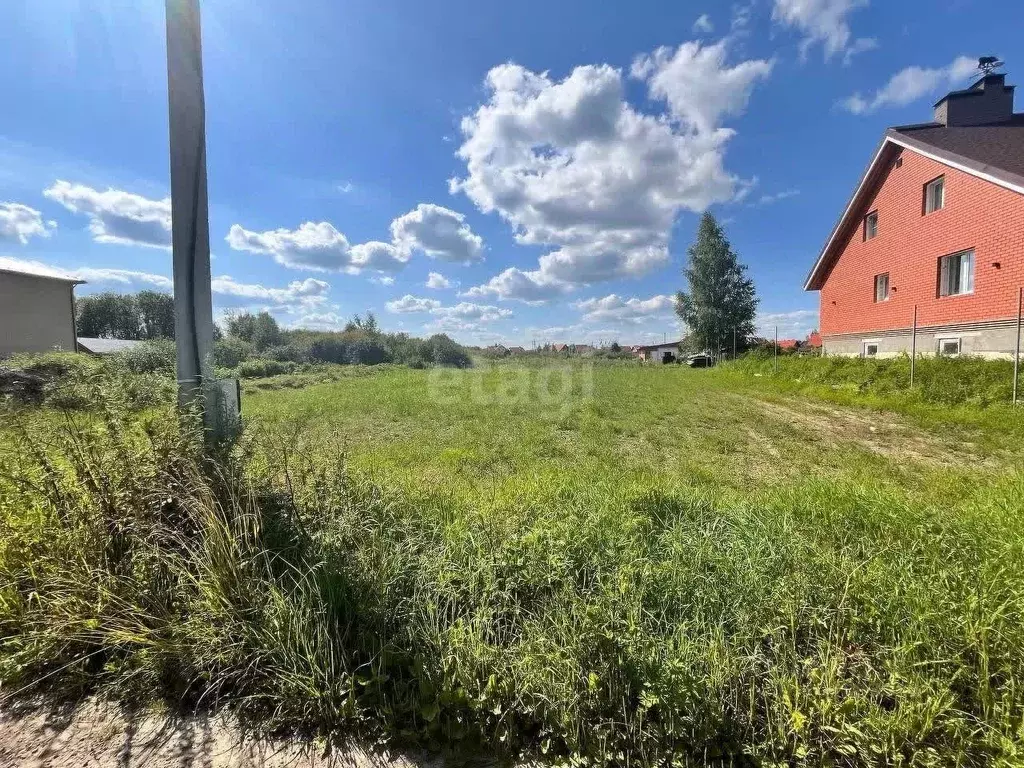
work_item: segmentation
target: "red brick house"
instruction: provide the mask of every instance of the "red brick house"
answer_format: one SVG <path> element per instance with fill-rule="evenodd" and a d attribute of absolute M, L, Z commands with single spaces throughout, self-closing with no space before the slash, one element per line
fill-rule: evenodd
<path fill-rule="evenodd" d="M 808 277 L 804 289 L 820 291 L 820 330 L 825 354 L 887 356 L 911 351 L 915 305 L 917 309 L 917 354 L 973 354 L 990 357 L 1012 355 L 1015 343 L 1018 290 L 1024 283 L 1024 114 L 1013 113 L 1013 86 L 1006 86 L 1003 74 L 987 74 L 965 90 L 952 92 L 936 103 L 933 123 L 889 128 Z"/>

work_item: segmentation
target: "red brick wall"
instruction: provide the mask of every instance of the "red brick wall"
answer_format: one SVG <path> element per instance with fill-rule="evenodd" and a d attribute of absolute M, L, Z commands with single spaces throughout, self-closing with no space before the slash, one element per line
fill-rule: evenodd
<path fill-rule="evenodd" d="M 911 150 L 902 150 L 902 167 L 891 166 L 869 201 L 858 212 L 858 224 L 845 238 L 845 245 L 820 291 L 822 335 L 908 328 L 912 323 L 914 305 L 918 304 L 918 324 L 923 326 L 1016 317 L 1018 287 L 1024 284 L 1024 196 L 921 156 Z M 973 248 L 975 252 L 974 293 L 938 298 L 938 260 L 941 256 Z M 923 216 L 923 187 L 928 181 L 945 174 L 945 208 Z M 874 303 L 874 276 L 886 272 L 890 275 L 890 300 Z M 863 242 L 862 217 L 873 209 L 878 211 L 878 236 Z"/>

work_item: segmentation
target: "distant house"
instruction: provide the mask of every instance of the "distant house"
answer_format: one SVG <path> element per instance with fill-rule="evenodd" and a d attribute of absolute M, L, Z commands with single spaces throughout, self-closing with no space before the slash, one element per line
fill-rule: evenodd
<path fill-rule="evenodd" d="M 573 346 L 573 352 L 578 355 L 582 355 L 587 356 L 592 355 L 597 351 L 592 345 L 586 344 L 578 344 Z"/>
<path fill-rule="evenodd" d="M 680 354 L 679 349 L 680 341 L 651 345 L 643 345 L 636 347 L 639 358 L 645 362 L 668 363 L 676 362 L 679 358 Z"/>
<path fill-rule="evenodd" d="M 43 352 L 55 350 L 76 351 L 74 287 L 84 282 L 70 277 L 47 275 L 4 269 L 0 269 L 0 358 L 23 352 Z"/>
<path fill-rule="evenodd" d="M 512 346 L 514 347 L 509 347 L 507 351 L 511 355 L 521 355 L 526 354 L 526 349 L 521 346 Z"/>
<path fill-rule="evenodd" d="M 804 290 L 820 291 L 820 328 L 824 354 L 874 356 L 909 354 L 913 345 L 918 354 L 1011 356 L 1015 349 L 1018 289 L 1024 282 L 1024 115 L 1013 111 L 1014 87 L 1005 84 L 1005 75 L 986 72 L 967 89 L 950 92 L 935 104 L 932 122 L 888 128 L 810 272 Z"/>
<path fill-rule="evenodd" d="M 780 350 L 785 351 L 796 350 L 800 345 L 800 341 L 796 339 L 780 339 L 777 343 Z"/>
<path fill-rule="evenodd" d="M 808 336 L 806 342 L 806 346 L 812 349 L 820 349 L 822 345 L 822 341 L 821 334 L 817 331 L 812 331 Z"/>
<path fill-rule="evenodd" d="M 569 345 L 562 343 L 559 344 L 555 344 L 551 345 L 552 351 L 557 352 L 569 352 Z"/>
<path fill-rule="evenodd" d="M 94 355 L 101 356 L 114 354 L 132 349 L 145 343 L 143 341 L 101 338 L 79 337 L 77 340 L 79 350 Z"/>

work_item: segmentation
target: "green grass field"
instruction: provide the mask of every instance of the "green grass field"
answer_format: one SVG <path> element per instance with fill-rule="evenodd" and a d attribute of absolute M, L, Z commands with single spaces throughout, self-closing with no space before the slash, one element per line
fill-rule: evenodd
<path fill-rule="evenodd" d="M 46 678 L 70 689 L 102 687 L 112 695 L 211 702 L 233 706 L 262 726 L 342 733 L 579 764 L 756 763 L 767 765 L 1019 765 L 1024 759 L 1024 503 L 1023 410 L 943 404 L 730 370 L 709 371 L 603 363 L 480 367 L 464 371 L 345 368 L 307 387 L 300 376 L 246 384 L 247 437 L 227 470 L 213 479 L 164 413 L 64 416 L 22 413 L 0 451 L 9 464 L 0 478 L 3 547 L 0 551 L 0 677 L 8 690 Z"/>

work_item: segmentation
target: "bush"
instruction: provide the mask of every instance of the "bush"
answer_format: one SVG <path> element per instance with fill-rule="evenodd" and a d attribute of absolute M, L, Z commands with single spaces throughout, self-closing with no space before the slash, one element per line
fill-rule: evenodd
<path fill-rule="evenodd" d="M 174 341 L 165 339 L 141 342 L 132 348 L 110 356 L 110 365 L 132 374 L 157 374 L 173 375 L 176 367 L 176 349 Z"/>
<path fill-rule="evenodd" d="M 466 368 L 472 366 L 472 360 L 464 348 L 445 334 L 438 334 L 428 338 L 429 355 L 432 362 L 438 365 Z"/>
<path fill-rule="evenodd" d="M 312 361 L 310 345 L 297 342 L 286 343 L 268 348 L 263 354 L 263 357 L 281 362 L 307 363 Z"/>
<path fill-rule="evenodd" d="M 391 353 L 387 346 L 377 338 L 366 336 L 355 337 L 348 345 L 347 352 L 347 362 L 354 364 L 377 365 L 391 361 Z"/>
<path fill-rule="evenodd" d="M 214 342 L 214 361 L 216 366 L 224 368 L 235 368 L 242 362 L 250 358 L 254 352 L 254 348 L 252 344 L 236 337 L 229 336 Z"/>
<path fill-rule="evenodd" d="M 244 361 L 236 368 L 236 373 L 239 378 L 253 379 L 293 373 L 297 368 L 296 363 L 256 358 Z"/>

